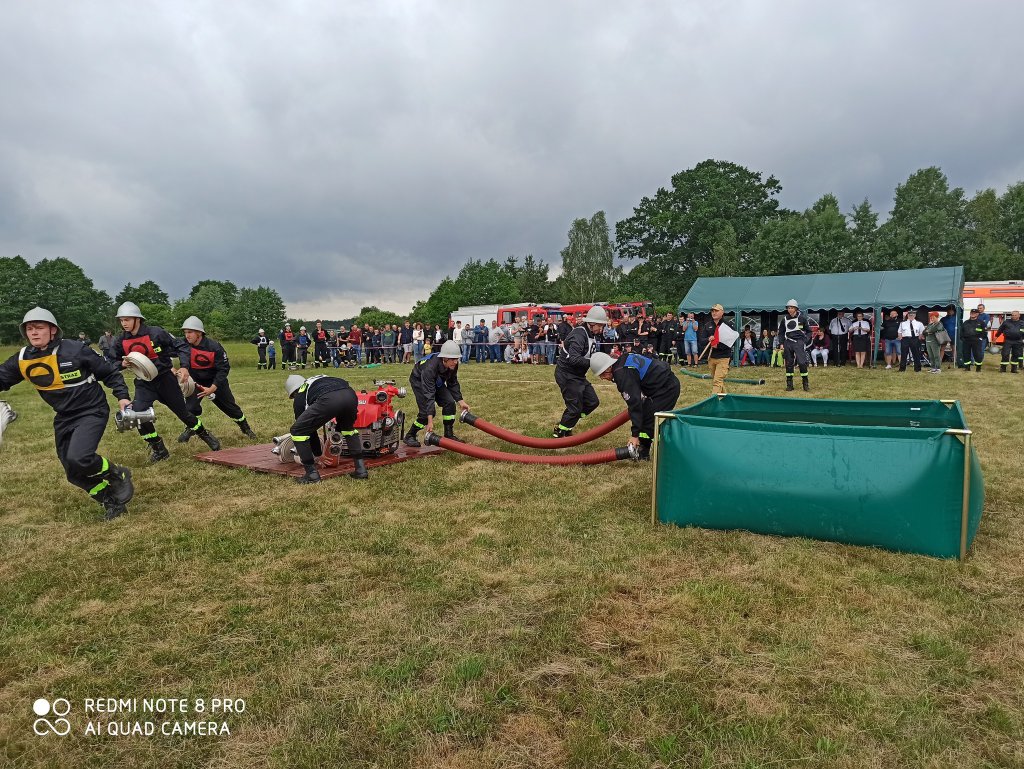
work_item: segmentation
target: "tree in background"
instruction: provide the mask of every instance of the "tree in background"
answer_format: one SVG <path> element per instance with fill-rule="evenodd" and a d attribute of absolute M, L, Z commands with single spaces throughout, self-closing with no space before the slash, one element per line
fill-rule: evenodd
<path fill-rule="evenodd" d="M 536 259 L 531 253 L 524 257 L 522 265 L 519 265 L 518 260 L 513 255 L 507 258 L 503 267 L 515 280 L 518 287 L 521 300 L 535 303 L 556 302 L 558 298 L 557 288 L 554 282 L 549 280 L 549 264 Z"/>
<path fill-rule="evenodd" d="M 198 302 L 197 297 L 201 292 L 208 297 L 205 301 L 209 302 L 212 301 L 213 291 L 220 296 L 222 306 L 217 309 L 225 309 L 234 304 L 238 297 L 238 288 L 234 282 L 208 279 L 199 281 L 190 289 L 189 299 Z"/>
<path fill-rule="evenodd" d="M 562 274 L 557 281 L 561 302 L 566 303 L 604 301 L 615 292 L 622 270 L 614 265 L 614 252 L 605 213 L 599 210 L 590 219 L 580 218 L 574 221 L 568 233 L 568 245 L 561 251 L 562 263 Z"/>
<path fill-rule="evenodd" d="M 893 209 L 889 219 L 879 230 L 879 249 L 884 256 L 889 269 L 916 269 L 930 267 L 961 265 L 970 244 L 970 237 L 967 227 L 967 210 L 963 188 L 950 189 L 948 180 L 938 167 L 930 167 L 916 172 L 896 188 Z"/>
<path fill-rule="evenodd" d="M 94 340 L 105 329 L 111 306 L 111 299 L 106 292 L 96 289 L 92 281 L 79 266 L 67 259 L 62 257 L 54 259 L 43 259 L 34 266 L 30 277 L 32 293 L 23 299 L 24 311 L 38 304 L 52 311 L 57 318 L 65 335 L 73 337 L 83 330 Z"/>
<path fill-rule="evenodd" d="M 286 315 L 285 306 L 278 292 L 271 288 L 260 286 L 256 288 L 242 288 L 238 293 L 238 298 L 227 311 L 225 336 L 234 339 L 250 339 L 260 327 L 264 328 L 269 336 L 276 333 L 284 324 Z"/>
<path fill-rule="evenodd" d="M 32 267 L 20 256 L 13 257 L 0 257 L 0 342 L 15 342 L 20 339 L 20 324 L 25 312 L 33 306 L 31 302 L 34 292 L 32 277 Z"/>
<path fill-rule="evenodd" d="M 471 259 L 462 268 L 454 280 L 448 277 L 443 280 L 426 301 L 417 303 L 410 313 L 410 319 L 432 325 L 437 324 L 446 325 L 451 313 L 460 306 L 510 303 L 520 301 L 519 288 L 515 278 L 494 259 L 484 261 Z"/>
<path fill-rule="evenodd" d="M 359 315 L 352 321 L 362 326 L 369 324 L 377 329 L 386 324 L 401 324 L 404 319 L 400 316 L 392 311 L 382 310 L 375 306 L 367 306 L 360 309 Z"/>
<path fill-rule="evenodd" d="M 153 280 L 147 280 L 135 288 L 129 283 L 118 293 L 114 300 L 115 304 L 119 305 L 129 300 L 141 306 L 143 303 L 169 305 L 171 304 L 169 297 Z"/>
<path fill-rule="evenodd" d="M 732 228 L 738 249 L 744 253 L 767 222 L 782 217 L 777 197 L 782 187 L 773 175 L 763 180 L 761 174 L 732 163 L 709 159 L 690 169 L 673 175 L 671 190 L 660 188 L 653 197 L 644 197 L 634 209 L 634 215 L 616 224 L 616 239 L 619 255 L 627 259 L 636 258 L 649 262 L 658 279 L 652 283 L 660 290 L 653 300 L 660 302 L 678 302 L 695 280 L 701 267 L 708 267 L 713 262 L 716 243 L 720 245 L 725 224 Z"/>
<path fill-rule="evenodd" d="M 854 208 L 850 215 L 850 219 L 852 223 L 847 261 L 848 269 L 855 272 L 872 271 L 884 269 L 878 257 L 876 247 L 878 224 L 878 215 L 873 211 L 870 202 L 866 199 Z"/>

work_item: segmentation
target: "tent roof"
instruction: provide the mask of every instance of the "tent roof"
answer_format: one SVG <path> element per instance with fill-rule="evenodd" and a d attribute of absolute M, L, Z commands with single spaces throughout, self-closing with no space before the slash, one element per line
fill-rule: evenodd
<path fill-rule="evenodd" d="M 890 307 L 895 306 L 926 306 L 961 305 L 964 283 L 963 267 L 952 267 L 894 271 L 751 277 L 698 278 L 679 306 L 679 312 L 707 311 L 714 303 L 721 303 L 728 310 L 783 310 L 788 300 L 796 298 L 802 310 L 817 310 Z"/>

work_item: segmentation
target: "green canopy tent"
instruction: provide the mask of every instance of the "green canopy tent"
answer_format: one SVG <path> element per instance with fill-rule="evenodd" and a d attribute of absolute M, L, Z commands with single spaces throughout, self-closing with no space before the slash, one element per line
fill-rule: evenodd
<path fill-rule="evenodd" d="M 787 301 L 795 298 L 803 311 L 851 310 L 857 308 L 873 310 L 875 335 L 880 330 L 882 307 L 940 307 L 955 306 L 957 313 L 957 337 L 962 319 L 962 299 L 964 284 L 963 266 L 874 272 L 748 277 L 698 278 L 679 306 L 679 313 L 706 312 L 717 302 L 739 319 L 743 312 L 783 312 Z M 875 357 L 873 350 L 871 360 L 873 366 Z M 958 339 L 953 342 L 957 350 Z M 738 349 L 733 354 L 737 360 Z"/>

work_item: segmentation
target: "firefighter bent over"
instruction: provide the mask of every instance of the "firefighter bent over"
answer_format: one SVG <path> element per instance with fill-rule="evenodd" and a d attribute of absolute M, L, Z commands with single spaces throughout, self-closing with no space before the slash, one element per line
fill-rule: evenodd
<path fill-rule="evenodd" d="M 64 339 L 57 321 L 48 310 L 36 306 L 24 316 L 20 331 L 29 343 L 0 366 L 0 392 L 25 379 L 37 389 L 41 398 L 55 411 L 54 424 L 56 452 L 70 483 L 84 490 L 104 508 L 106 520 L 110 520 L 124 513 L 134 493 L 130 470 L 112 463 L 96 452 L 109 417 L 109 406 L 98 380 L 103 382 L 113 393 L 122 409 L 130 405 L 129 393 L 120 370 L 83 343 Z"/>
<path fill-rule="evenodd" d="M 206 338 L 204 324 L 197 316 L 189 316 L 182 326 L 188 346 L 188 355 L 180 354 L 179 359 L 178 379 L 183 385 L 191 376 L 196 385 L 195 392 L 186 398 L 186 404 L 190 413 L 198 417 L 202 414 L 202 399 L 207 398 L 228 417 L 235 421 L 242 433 L 252 439 L 257 439 L 244 414 L 236 402 L 228 381 L 230 366 L 225 350 L 218 341 Z M 192 429 L 186 429 L 178 438 L 179 443 L 187 443 L 193 435 Z"/>
<path fill-rule="evenodd" d="M 625 401 L 632 425 L 630 443 L 639 447 L 639 459 L 649 459 L 655 426 L 655 412 L 671 410 L 675 407 L 680 391 L 680 382 L 667 362 L 653 359 L 637 354 L 627 354 L 615 359 L 603 352 L 595 352 L 590 359 L 590 370 L 596 376 L 607 381 L 613 381 Z"/>
<path fill-rule="evenodd" d="M 189 411 L 182 392 L 173 372 L 172 353 L 180 357 L 189 355 L 187 342 L 173 338 L 163 327 L 145 325 L 143 316 L 138 306 L 131 302 L 126 302 L 118 308 L 116 315 L 124 332 L 115 339 L 109 355 L 124 367 L 128 366 L 127 355 L 132 352 L 140 352 L 151 360 L 158 373 L 150 382 L 136 377 L 135 392 L 132 407 L 136 412 L 148 410 L 156 401 L 163 404 L 214 451 L 220 450 L 219 441 L 204 427 L 200 418 Z M 157 462 L 169 458 L 170 454 L 152 422 L 144 422 L 139 427 L 140 434 L 150 446 L 150 462 Z"/>
<path fill-rule="evenodd" d="M 407 446 L 418 448 L 421 444 L 416 436 L 419 430 L 425 428 L 428 433 L 433 432 L 433 422 L 436 406 L 441 405 L 444 425 L 444 438 L 458 442 L 465 442 L 453 434 L 457 409 L 467 412 L 470 408 L 463 398 L 458 380 L 458 367 L 461 357 L 461 351 L 458 343 L 450 340 L 443 343 L 439 353 L 433 353 L 418 361 L 414 366 L 409 381 L 417 402 L 418 414 L 403 440 Z"/>
<path fill-rule="evenodd" d="M 1005 372 L 1008 364 L 1011 368 L 1011 373 L 1017 373 L 1024 369 L 1024 321 L 1019 310 L 1013 310 L 1009 318 L 1004 319 L 997 332 L 1004 338 L 1001 356 L 1000 372 Z"/>
<path fill-rule="evenodd" d="M 787 302 L 786 313 L 780 320 L 778 330 L 778 337 L 782 339 L 784 359 L 786 370 L 787 391 L 794 390 L 793 380 L 795 364 L 799 366 L 804 391 L 809 391 L 808 372 L 808 360 L 807 345 L 810 340 L 810 325 L 806 316 L 800 312 L 798 304 L 794 298 Z"/>
<path fill-rule="evenodd" d="M 586 377 L 592 355 L 596 349 L 596 337 L 600 336 L 608 322 L 607 314 L 603 308 L 595 306 L 590 308 L 582 324 L 572 328 L 562 342 L 556 363 L 554 378 L 561 392 L 565 406 L 561 420 L 552 433 L 555 438 L 571 436 L 573 428 L 580 420 L 597 409 L 600 402 L 595 390 Z"/>
<path fill-rule="evenodd" d="M 354 471 L 348 475 L 355 479 L 367 479 L 368 475 L 362 454 L 362 448 L 358 433 L 354 427 L 358 409 L 358 396 L 346 380 L 325 375 L 317 375 L 306 379 L 299 375 L 288 375 L 285 384 L 286 393 L 293 401 L 295 420 L 289 432 L 305 472 L 304 476 L 296 479 L 296 483 L 305 484 L 319 483 L 321 478 L 316 468 L 316 459 L 321 456 L 323 450 L 317 431 L 331 420 L 335 420 L 339 431 L 345 438 L 347 449 L 354 462 Z"/>

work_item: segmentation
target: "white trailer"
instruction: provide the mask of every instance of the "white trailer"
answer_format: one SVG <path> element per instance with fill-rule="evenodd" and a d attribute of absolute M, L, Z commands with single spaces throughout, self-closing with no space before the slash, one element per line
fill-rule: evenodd
<path fill-rule="evenodd" d="M 482 319 L 489 328 L 492 322 L 497 320 L 498 310 L 504 307 L 529 307 L 530 303 L 518 303 L 505 305 L 499 304 L 460 307 L 450 314 L 451 326 L 461 320 L 463 325 L 477 326 Z"/>

